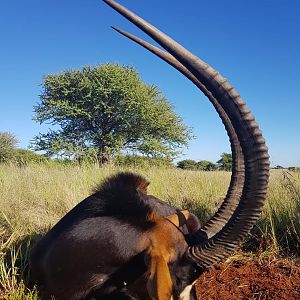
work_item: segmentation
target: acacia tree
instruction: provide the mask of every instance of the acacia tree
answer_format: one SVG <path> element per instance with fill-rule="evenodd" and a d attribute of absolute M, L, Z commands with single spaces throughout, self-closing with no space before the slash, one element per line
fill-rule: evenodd
<path fill-rule="evenodd" d="M 232 167 L 232 154 L 228 153 L 223 153 L 221 154 L 221 158 L 218 162 L 217 160 L 217 163 L 219 166 L 221 170 L 230 171 L 231 171 Z"/>
<path fill-rule="evenodd" d="M 85 67 L 81 70 L 71 70 L 56 74 L 47 75 L 44 79 L 39 104 L 34 107 L 35 114 L 34 119 L 40 123 L 49 122 L 54 125 L 56 129 L 37 136 L 33 139 L 32 146 L 35 150 L 44 150 L 48 156 L 59 155 L 78 158 L 87 155 L 96 156 L 100 162 L 121 150 L 129 150 L 144 154 L 151 157 L 163 157 L 172 158 L 179 154 L 178 148 L 186 144 L 191 137 L 191 130 L 184 125 L 180 117 L 174 113 L 173 108 L 157 87 L 143 83 L 135 69 L 129 66 L 122 66 L 115 64 L 105 64 L 94 67 Z"/>

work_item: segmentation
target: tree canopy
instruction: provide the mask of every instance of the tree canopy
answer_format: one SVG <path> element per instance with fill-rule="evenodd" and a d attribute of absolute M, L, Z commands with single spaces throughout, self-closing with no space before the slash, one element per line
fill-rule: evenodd
<path fill-rule="evenodd" d="M 217 163 L 218 164 L 220 169 L 223 170 L 227 171 L 231 171 L 232 167 L 232 154 L 228 153 L 222 153 L 221 158 Z"/>
<path fill-rule="evenodd" d="M 79 158 L 87 155 L 96 157 L 102 161 L 114 154 L 124 150 L 142 154 L 152 157 L 172 158 L 179 154 L 180 147 L 187 145 L 187 141 L 192 137 L 191 130 L 182 123 L 182 119 L 174 112 L 172 106 L 157 87 L 143 83 L 135 69 L 129 66 L 122 66 L 115 64 L 105 64 L 94 67 L 88 66 L 80 70 L 71 70 L 45 76 L 42 86 L 42 91 L 38 105 L 34 107 L 35 114 L 34 119 L 41 123 L 47 122 L 56 126 L 47 133 L 40 134 L 33 139 L 32 148 L 36 150 L 44 150 L 48 156 L 58 156 Z"/>

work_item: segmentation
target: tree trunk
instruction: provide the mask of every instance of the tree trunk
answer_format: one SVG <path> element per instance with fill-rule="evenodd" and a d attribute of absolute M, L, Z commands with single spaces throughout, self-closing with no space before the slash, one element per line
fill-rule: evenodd
<path fill-rule="evenodd" d="M 104 151 L 103 146 L 103 144 L 101 143 L 98 148 L 97 158 L 99 166 L 106 164 L 108 164 L 110 161 L 110 157 L 108 153 Z"/>

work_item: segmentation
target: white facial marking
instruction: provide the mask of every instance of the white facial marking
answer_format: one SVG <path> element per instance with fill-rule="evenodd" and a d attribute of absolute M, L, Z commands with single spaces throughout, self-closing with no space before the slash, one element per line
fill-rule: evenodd
<path fill-rule="evenodd" d="M 192 288 L 196 281 L 195 281 L 190 285 L 186 286 L 186 287 L 181 293 L 179 297 L 180 300 L 189 300 L 190 298 L 190 293 Z"/>

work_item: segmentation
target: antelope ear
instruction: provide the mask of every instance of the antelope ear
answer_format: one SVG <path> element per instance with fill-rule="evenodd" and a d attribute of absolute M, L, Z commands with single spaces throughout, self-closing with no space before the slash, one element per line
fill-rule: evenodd
<path fill-rule="evenodd" d="M 177 227 L 181 227 L 182 225 L 186 224 L 188 219 L 190 215 L 189 211 L 185 210 L 181 211 L 179 211 L 175 214 L 165 217 Z"/>
<path fill-rule="evenodd" d="M 173 286 L 170 273 L 167 262 L 164 256 L 152 253 L 151 253 L 146 256 L 145 262 L 148 267 L 148 275 L 147 290 L 149 295 L 152 300 L 171 300 L 172 294 Z"/>

